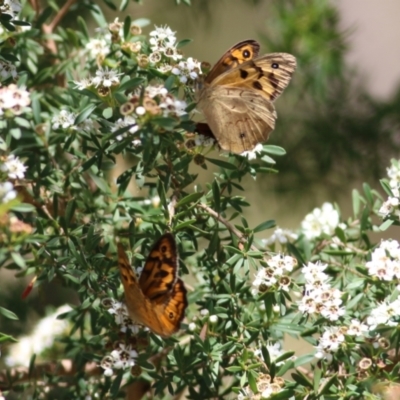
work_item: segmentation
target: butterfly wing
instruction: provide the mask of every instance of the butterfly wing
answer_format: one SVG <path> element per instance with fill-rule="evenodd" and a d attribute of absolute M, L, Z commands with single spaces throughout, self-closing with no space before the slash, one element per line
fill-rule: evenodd
<path fill-rule="evenodd" d="M 165 295 L 169 295 L 175 284 L 177 277 L 178 265 L 177 248 L 175 240 L 172 234 L 166 233 L 154 244 L 147 259 L 139 280 L 139 285 L 144 295 L 144 296 L 157 303 L 163 303 Z"/>
<path fill-rule="evenodd" d="M 238 43 L 228 50 L 224 54 L 214 66 L 207 75 L 205 82 L 210 83 L 218 76 L 225 72 L 230 70 L 241 64 L 258 56 L 260 46 L 258 42 L 254 40 L 248 39 L 249 40 L 242 41 Z"/>
<path fill-rule="evenodd" d="M 267 54 L 239 65 L 233 69 L 225 72 L 214 79 L 211 84 L 212 87 L 219 85 L 220 86 L 239 87 L 257 91 L 263 94 L 268 100 L 273 101 L 277 99 L 289 83 L 293 73 L 296 68 L 296 60 L 294 56 L 286 53 L 274 53 Z"/>
<path fill-rule="evenodd" d="M 121 244 L 118 244 L 118 263 L 125 294 L 126 302 L 130 317 L 135 321 L 146 326 L 155 333 L 163 337 L 168 337 L 179 330 L 180 324 L 183 319 L 187 305 L 186 290 L 181 279 L 177 278 L 178 259 L 176 245 L 174 238 L 171 234 L 167 233 L 160 238 L 152 248 L 146 262 L 139 280 L 130 265 L 129 260 Z"/>
<path fill-rule="evenodd" d="M 246 151 L 252 150 L 257 144 L 266 141 L 270 133 L 275 128 L 276 113 L 273 104 L 261 93 L 257 91 L 244 89 L 239 87 L 219 86 L 213 86 L 204 90 L 198 103 L 199 108 L 201 108 L 207 121 L 219 144 L 222 149 L 233 153 L 240 154 Z"/>

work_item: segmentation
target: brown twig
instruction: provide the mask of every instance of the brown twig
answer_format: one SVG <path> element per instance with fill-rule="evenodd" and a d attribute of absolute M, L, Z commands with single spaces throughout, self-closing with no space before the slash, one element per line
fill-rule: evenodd
<path fill-rule="evenodd" d="M 204 204 L 198 202 L 197 207 L 198 207 L 203 209 L 213 217 L 226 226 L 232 233 L 236 235 L 241 243 L 244 244 L 247 242 L 247 237 L 244 235 L 235 227 L 218 213 L 211 208 Z M 259 251 L 256 246 L 255 247 L 252 243 L 251 248 L 251 250 L 255 251 Z"/>

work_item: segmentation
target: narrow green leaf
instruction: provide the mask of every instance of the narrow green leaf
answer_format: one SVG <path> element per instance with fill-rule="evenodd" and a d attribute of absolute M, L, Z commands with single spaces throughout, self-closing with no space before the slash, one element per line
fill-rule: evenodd
<path fill-rule="evenodd" d="M 275 220 L 269 220 L 260 224 L 253 229 L 254 234 L 255 233 L 260 232 L 264 230 L 270 229 L 276 226 L 276 224 Z"/>
<path fill-rule="evenodd" d="M 213 159 L 206 157 L 206 160 L 222 168 L 224 168 L 230 170 L 237 170 L 237 166 L 231 163 L 216 159 Z"/>
<path fill-rule="evenodd" d="M 93 104 L 90 104 L 82 111 L 78 114 L 74 121 L 75 125 L 77 125 L 86 120 L 92 113 L 96 108 L 97 106 Z"/>
<path fill-rule="evenodd" d="M 193 193 L 187 196 L 186 196 L 179 201 L 176 206 L 177 208 L 189 203 L 193 203 L 198 201 L 204 194 L 205 193 L 202 192 L 198 193 Z"/>
<path fill-rule="evenodd" d="M 1 314 L 5 317 L 12 320 L 19 320 L 18 316 L 16 314 L 9 310 L 2 307 L 0 307 L 0 314 Z"/>

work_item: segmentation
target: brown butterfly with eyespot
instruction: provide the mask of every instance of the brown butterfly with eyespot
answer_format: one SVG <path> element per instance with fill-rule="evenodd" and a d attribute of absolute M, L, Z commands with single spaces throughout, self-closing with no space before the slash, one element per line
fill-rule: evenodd
<path fill-rule="evenodd" d="M 260 45 L 254 40 L 245 40 L 235 45 L 225 53 L 209 72 L 205 79 L 203 87 L 200 91 L 197 106 L 203 113 L 209 126 L 219 145 L 224 150 L 238 154 L 253 150 L 257 144 L 265 142 L 274 128 L 277 115 L 273 103 L 288 85 L 296 66 L 296 58 L 288 53 L 274 53 L 258 56 Z M 199 126 L 204 130 L 204 126 Z"/>
<path fill-rule="evenodd" d="M 166 233 L 155 243 L 151 249 L 139 279 L 132 268 L 122 244 L 118 243 L 118 262 L 122 284 L 124 288 L 126 304 L 132 320 L 147 327 L 156 334 L 166 338 L 179 330 L 180 324 L 183 319 L 187 305 L 186 290 L 182 280 L 177 276 L 178 270 L 178 259 L 177 246 L 174 237 L 171 233 Z"/>

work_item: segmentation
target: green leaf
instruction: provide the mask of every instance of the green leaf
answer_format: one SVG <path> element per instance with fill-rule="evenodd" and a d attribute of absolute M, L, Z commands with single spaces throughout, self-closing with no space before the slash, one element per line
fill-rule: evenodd
<path fill-rule="evenodd" d="M 0 307 L 0 314 L 1 314 L 5 317 L 12 320 L 19 320 L 18 316 L 16 314 L 9 310 L 2 307 Z"/>
<path fill-rule="evenodd" d="M 237 170 L 237 166 L 231 163 L 227 162 L 221 160 L 208 158 L 206 156 L 206 160 L 222 168 L 224 168 L 230 170 Z"/>
<path fill-rule="evenodd" d="M 108 107 L 107 108 L 103 110 L 102 114 L 103 118 L 108 119 L 110 119 L 113 115 L 113 108 L 109 107 Z"/>
<path fill-rule="evenodd" d="M 379 230 L 384 231 L 385 231 L 395 222 L 392 220 L 388 220 L 384 221 L 379 227 Z"/>
<path fill-rule="evenodd" d="M 178 42 L 176 46 L 178 49 L 183 47 L 192 42 L 194 40 L 190 39 L 183 39 Z"/>
<path fill-rule="evenodd" d="M 35 211 L 36 207 L 31 204 L 25 203 L 19 203 L 19 204 L 12 207 L 11 210 L 13 211 L 25 213 L 26 212 L 31 212 Z"/>
<path fill-rule="evenodd" d="M 88 119 L 88 118 L 96 108 L 97 106 L 93 104 L 89 104 L 82 112 L 79 113 L 75 119 L 74 124 L 77 125 L 84 121 Z"/>
<path fill-rule="evenodd" d="M 145 82 L 145 79 L 141 77 L 136 77 L 126 81 L 119 86 L 118 91 L 124 91 L 130 89 L 134 89 L 141 85 L 141 84 Z"/>
<path fill-rule="evenodd" d="M 90 174 L 90 176 L 93 180 L 97 187 L 104 193 L 110 193 L 110 188 L 108 184 L 103 178 L 93 174 Z"/>
<path fill-rule="evenodd" d="M 270 229 L 276 226 L 276 224 L 275 220 L 269 220 L 260 224 L 253 229 L 254 234 L 255 233 L 260 232 L 264 230 Z"/>
<path fill-rule="evenodd" d="M 204 194 L 205 193 L 202 192 L 198 193 L 193 193 L 187 196 L 186 196 L 179 201 L 176 206 L 178 208 L 186 204 L 191 203 L 197 202 Z"/>

